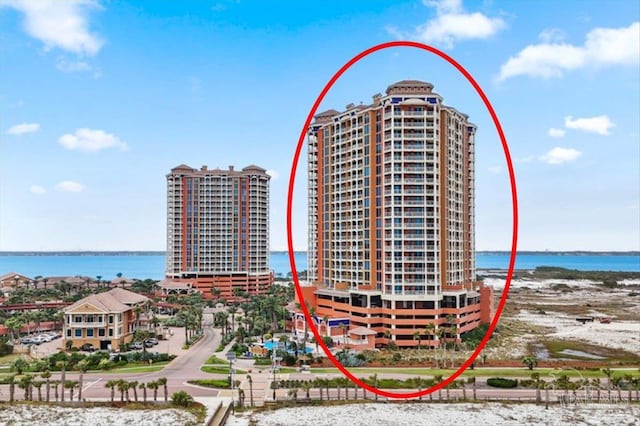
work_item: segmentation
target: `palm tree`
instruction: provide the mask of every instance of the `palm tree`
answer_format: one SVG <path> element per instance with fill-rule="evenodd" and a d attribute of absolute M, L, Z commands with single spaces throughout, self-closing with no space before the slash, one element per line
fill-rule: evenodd
<path fill-rule="evenodd" d="M 418 342 L 418 349 L 421 349 L 421 337 L 420 332 L 416 330 L 413 334 L 414 340 L 417 340 Z"/>
<path fill-rule="evenodd" d="M 526 365 L 527 366 L 529 370 L 533 370 L 537 365 L 538 361 L 536 357 L 534 356 L 527 356 L 522 359 L 522 363 Z"/>
<path fill-rule="evenodd" d="M 46 402 L 50 402 L 50 384 L 51 372 L 47 369 L 45 369 L 40 375 L 44 380 L 45 378 L 46 388 L 46 394 L 45 392 L 46 398 Z"/>
<path fill-rule="evenodd" d="M 25 390 L 24 391 L 24 400 L 27 401 L 29 400 L 30 390 L 33 380 L 32 376 L 27 374 L 21 377 L 18 383 L 18 387 Z"/>
<path fill-rule="evenodd" d="M 250 405 L 253 409 L 254 406 L 253 393 L 253 383 L 252 376 L 249 374 L 248 373 L 246 377 L 247 379 L 249 384 L 250 396 Z"/>
<path fill-rule="evenodd" d="M 106 382 L 104 386 L 108 388 L 110 388 L 111 392 L 110 395 L 110 399 L 112 403 L 114 402 L 115 390 L 116 385 L 117 387 L 118 381 L 116 380 L 110 380 Z"/>
<path fill-rule="evenodd" d="M 238 312 L 238 308 L 234 305 L 234 306 L 229 307 L 228 312 L 230 314 L 231 318 L 231 329 L 232 335 L 235 331 L 235 316 Z"/>
<path fill-rule="evenodd" d="M 76 365 L 76 366 L 80 373 L 79 372 L 78 385 L 78 400 L 82 402 L 82 396 L 83 378 L 83 374 L 87 371 L 88 367 L 88 361 L 85 359 L 79 361 Z"/>
<path fill-rule="evenodd" d="M 54 397 L 56 402 L 57 402 L 59 397 L 58 386 L 60 386 L 62 381 L 56 380 L 52 382 L 52 383 L 54 390 Z"/>
<path fill-rule="evenodd" d="M 139 390 L 140 389 L 142 389 L 143 393 L 143 402 L 147 402 L 147 387 L 146 383 L 142 382 L 138 385 Z"/>
<path fill-rule="evenodd" d="M 467 382 L 471 384 L 472 384 L 473 395 L 473 399 L 474 401 L 477 399 L 476 394 L 476 377 L 474 376 L 472 376 L 467 378 Z"/>
<path fill-rule="evenodd" d="M 159 386 L 163 386 L 164 392 L 164 399 L 166 403 L 168 400 L 168 394 L 167 379 L 166 377 L 162 377 L 156 380 L 158 381 Z"/>
<path fill-rule="evenodd" d="M 70 398 L 69 396 L 70 401 L 73 401 L 73 392 L 76 387 L 77 387 L 78 383 L 77 381 L 69 380 L 65 382 L 64 383 L 64 387 L 68 389 L 70 389 L 69 390 Z"/>
<path fill-rule="evenodd" d="M 373 387 L 377 389 L 378 378 L 377 373 L 372 376 Z M 376 392 L 374 397 L 377 402 L 379 396 Z"/>
<path fill-rule="evenodd" d="M 9 385 L 9 402 L 13 404 L 14 399 L 15 387 L 15 375 L 10 375 L 6 380 Z"/>
<path fill-rule="evenodd" d="M 127 389 L 128 383 L 125 381 L 121 379 L 116 382 L 116 387 L 117 387 L 121 397 L 119 401 L 124 402 L 124 394 Z"/>
<path fill-rule="evenodd" d="M 443 376 L 441 375 L 438 375 L 434 376 L 434 383 L 437 384 L 438 384 L 443 381 Z M 439 400 L 442 400 L 442 388 L 438 389 L 438 396 Z"/>
<path fill-rule="evenodd" d="M 607 377 L 608 380 L 607 383 L 608 399 L 611 400 L 611 391 L 612 371 L 610 368 L 606 368 L 601 370 Z"/>
<path fill-rule="evenodd" d="M 128 381 L 129 388 L 133 390 L 134 398 L 134 402 L 138 402 L 138 399 L 137 390 L 139 382 L 137 381 L 130 381 L 129 383 Z"/>
<path fill-rule="evenodd" d="M 42 395 L 41 388 L 44 383 L 43 381 L 38 381 L 34 380 L 31 385 L 37 389 L 38 399 L 38 401 L 42 402 Z"/>
<path fill-rule="evenodd" d="M 308 380 L 306 380 L 301 383 L 301 387 L 305 392 L 307 401 L 308 400 L 310 400 L 310 390 L 312 386 L 310 381 Z"/>
<path fill-rule="evenodd" d="M 146 384 L 147 388 L 153 390 L 153 400 L 156 401 L 157 401 L 157 392 L 159 387 L 159 383 L 157 381 L 153 381 Z"/>
<path fill-rule="evenodd" d="M 64 359 L 66 360 L 61 360 L 57 362 L 56 361 L 56 366 L 60 368 L 61 368 L 61 384 L 62 382 L 61 391 L 62 389 L 61 398 L 61 402 L 64 402 L 65 398 L 65 394 L 64 390 L 66 385 L 66 369 L 69 364 L 69 359 Z"/>
<path fill-rule="evenodd" d="M 323 387 L 322 380 L 324 379 L 319 378 L 315 378 L 313 381 L 314 388 L 315 387 L 317 387 L 319 391 L 319 395 L 320 401 L 323 401 Z"/>

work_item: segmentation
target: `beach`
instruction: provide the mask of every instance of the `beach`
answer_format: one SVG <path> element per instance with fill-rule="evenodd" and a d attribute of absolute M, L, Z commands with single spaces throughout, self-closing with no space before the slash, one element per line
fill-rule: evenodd
<path fill-rule="evenodd" d="M 303 406 L 281 409 L 269 412 L 239 415 L 229 419 L 227 426 L 249 426 L 250 420 L 261 426 L 274 426 L 292 424 L 303 426 L 330 426 L 339 425 L 362 426 L 382 425 L 389 426 L 411 426 L 431 424 L 436 425 L 467 424 L 476 426 L 485 425 L 573 425 L 577 424 L 605 426 L 637 425 L 640 417 L 640 407 L 636 405 L 616 404 L 596 404 L 560 406 L 554 405 L 547 409 L 544 405 L 492 403 L 472 404 L 468 403 L 458 404 L 417 404 L 413 403 L 399 404 L 382 404 L 369 403 L 338 406 L 310 407 Z"/>

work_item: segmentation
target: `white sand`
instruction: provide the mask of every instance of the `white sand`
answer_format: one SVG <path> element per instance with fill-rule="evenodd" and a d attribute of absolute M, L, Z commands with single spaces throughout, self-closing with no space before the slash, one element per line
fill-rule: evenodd
<path fill-rule="evenodd" d="M 637 425 L 640 417 L 640 406 L 621 404 L 605 404 L 574 405 L 565 407 L 551 406 L 547 410 L 543 405 L 523 404 L 503 404 L 499 403 L 479 404 L 372 404 L 364 404 L 322 407 L 297 407 L 256 414 L 250 417 L 261 426 L 291 425 L 304 426 L 332 426 L 336 425 L 365 426 L 381 425 L 390 426 L 443 425 L 465 424 L 477 426 L 484 425 L 574 425 L 578 424 L 593 425 Z M 230 417 L 227 426 L 249 426 L 249 414 L 241 417 Z"/>
<path fill-rule="evenodd" d="M 537 280 L 515 279 L 510 282 L 510 288 L 522 288 L 526 287 L 532 289 L 543 289 L 550 288 L 554 285 L 559 284 L 563 284 L 572 287 L 588 288 L 602 283 L 601 282 L 589 280 L 576 280 L 554 279 Z M 500 278 L 485 278 L 484 281 L 485 285 L 492 287 L 495 289 L 504 289 L 507 280 Z"/>
<path fill-rule="evenodd" d="M 597 321 L 582 324 L 576 321 L 574 316 L 570 316 L 560 313 L 547 311 L 545 315 L 522 310 L 515 318 L 536 325 L 555 328 L 555 332 L 545 335 L 568 340 L 580 340 L 606 347 L 622 349 L 634 353 L 640 353 L 640 322 L 636 321 L 614 321 L 608 324 L 603 324 Z M 596 312 L 592 312 L 596 316 L 601 315 Z"/>
<path fill-rule="evenodd" d="M 83 426 L 87 425 L 96 426 L 122 426 L 135 424 L 137 426 L 185 425 L 190 424 L 195 425 L 196 417 L 192 414 L 185 411 L 172 409 L 152 410 L 135 410 L 97 407 L 93 408 L 80 408 L 27 405 L 19 404 L 10 406 L 6 405 L 0 406 L 0 425 L 11 425 L 20 426 L 25 425 L 42 426 Z"/>

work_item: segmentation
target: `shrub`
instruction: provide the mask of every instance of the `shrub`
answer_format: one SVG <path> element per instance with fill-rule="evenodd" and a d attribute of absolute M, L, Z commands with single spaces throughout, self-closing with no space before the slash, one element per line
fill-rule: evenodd
<path fill-rule="evenodd" d="M 231 387 L 227 379 L 197 379 L 195 380 L 189 380 L 188 383 L 206 387 L 227 389 Z"/>
<path fill-rule="evenodd" d="M 1 341 L 0 342 L 0 356 L 2 356 L 9 355 L 13 353 L 13 346 L 7 342 L 3 340 Z"/>
<path fill-rule="evenodd" d="M 187 392 L 183 391 L 179 391 L 174 393 L 171 397 L 171 401 L 172 405 L 183 407 L 187 407 L 191 405 L 194 401 L 192 397 Z"/>
<path fill-rule="evenodd" d="M 518 383 L 517 379 L 513 380 L 511 379 L 501 378 L 497 377 L 499 378 L 491 378 L 487 379 L 487 384 L 492 387 L 503 388 L 513 388 L 517 387 Z"/>

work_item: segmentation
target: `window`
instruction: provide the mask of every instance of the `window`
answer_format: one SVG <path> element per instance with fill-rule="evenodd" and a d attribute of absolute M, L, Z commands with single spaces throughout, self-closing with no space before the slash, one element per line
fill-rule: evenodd
<path fill-rule="evenodd" d="M 98 330 L 98 336 L 100 337 L 104 337 L 105 335 L 105 329 L 101 329 L 103 328 L 99 329 Z"/>
<path fill-rule="evenodd" d="M 78 315 L 75 315 L 74 318 L 74 322 L 77 323 L 81 323 L 82 321 L 82 316 Z"/>
<path fill-rule="evenodd" d="M 94 337 L 94 329 L 92 328 L 90 328 L 86 330 L 86 336 L 89 337 Z"/>
<path fill-rule="evenodd" d="M 75 337 L 82 337 L 82 329 L 75 329 Z"/>
<path fill-rule="evenodd" d="M 67 329 L 66 333 L 67 337 L 71 337 L 72 333 L 71 334 L 71 329 Z"/>
<path fill-rule="evenodd" d="M 110 325 L 111 324 L 114 322 L 114 317 L 113 315 L 109 315 L 108 321 Z"/>
<path fill-rule="evenodd" d="M 108 335 L 109 337 L 113 337 L 113 329 L 111 328 L 109 328 Z"/>

